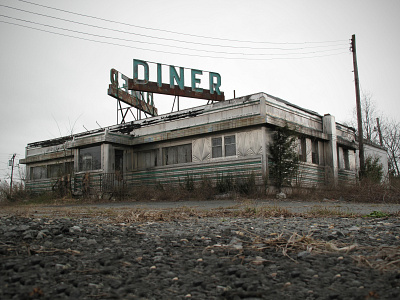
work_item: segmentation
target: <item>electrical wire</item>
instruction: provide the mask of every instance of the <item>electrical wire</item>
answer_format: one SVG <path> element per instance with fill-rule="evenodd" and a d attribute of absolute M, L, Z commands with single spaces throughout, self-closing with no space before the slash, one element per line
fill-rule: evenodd
<path fill-rule="evenodd" d="M 194 54 L 182 53 L 168 51 L 149 49 L 131 46 L 103 41 L 94 40 L 61 33 L 51 31 L 32 27 L 20 24 L 0 20 L 0 22 L 30 29 L 40 31 L 57 35 L 69 37 L 81 40 L 89 41 L 98 43 L 117 46 L 134 49 L 154 52 L 170 54 L 188 56 L 194 57 L 213 58 L 221 59 L 242 60 L 263 61 L 272 60 L 295 59 L 302 59 L 322 57 L 337 55 L 348 53 L 348 51 L 344 52 L 337 53 L 331 54 L 320 55 L 309 57 L 285 57 L 277 58 L 279 57 L 273 58 L 257 58 L 235 57 L 211 56 Z"/>
<path fill-rule="evenodd" d="M 123 25 L 137 28 L 168 33 L 180 35 L 200 38 L 218 40 L 223 41 L 234 42 L 247 43 L 264 44 L 287 45 L 315 44 L 328 43 L 340 42 L 344 42 L 348 40 L 327 41 L 315 42 L 297 42 L 299 43 L 291 42 L 286 42 L 282 43 L 276 42 L 256 41 L 246 40 L 239 40 L 222 38 L 206 36 L 190 34 L 162 29 L 148 27 L 130 24 L 113 20 L 106 19 L 83 14 L 57 8 L 52 7 L 23 0 L 17 0 L 17 1 L 26 3 L 49 9 L 60 11 L 66 13 L 80 16 L 102 21 Z"/>
<path fill-rule="evenodd" d="M 57 17 L 51 16 L 45 14 L 33 12 L 26 10 L 5 5 L 0 4 L 0 6 L 15 10 L 21 11 L 26 13 L 33 14 L 67 22 L 86 26 L 94 28 L 112 31 L 121 33 L 134 35 L 149 38 L 168 41 L 190 44 L 206 46 L 217 47 L 230 48 L 241 49 L 264 50 L 277 50 L 288 51 L 301 50 L 315 48 L 320 48 L 336 46 L 344 45 L 345 44 L 331 45 L 311 46 L 292 48 L 268 47 L 269 48 L 263 47 L 248 47 L 240 46 L 224 45 L 206 44 L 208 43 L 193 42 L 175 39 L 162 37 L 155 37 L 150 35 L 146 35 L 137 33 L 104 27 L 75 21 Z M 346 42 L 346 46 L 348 45 Z"/>
<path fill-rule="evenodd" d="M 200 49 L 196 49 L 184 47 L 167 45 L 163 44 L 148 42 L 126 39 L 120 38 L 101 35 L 84 32 L 55 26 L 50 25 L 37 22 L 16 18 L 0 14 L 0 17 L 3 17 L 15 20 L 33 24 L 52 28 L 71 32 L 103 38 L 116 40 L 123 41 L 141 43 L 160 46 L 171 47 L 186 50 L 204 52 L 222 54 L 236 55 L 261 56 L 268 56 L 291 55 L 296 55 L 313 54 L 334 51 L 339 50 L 343 50 L 343 48 L 337 48 L 325 50 L 321 50 L 305 52 L 295 53 L 241 53 L 235 52 L 217 51 Z"/>

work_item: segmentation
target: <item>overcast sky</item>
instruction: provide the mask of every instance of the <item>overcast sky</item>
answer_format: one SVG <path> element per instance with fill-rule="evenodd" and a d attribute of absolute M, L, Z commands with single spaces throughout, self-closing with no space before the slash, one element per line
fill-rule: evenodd
<path fill-rule="evenodd" d="M 233 98 L 234 89 L 237 97 L 260 92 L 265 92 L 321 114 L 331 113 L 339 123 L 351 120 L 355 103 L 355 94 L 352 56 L 349 47 L 352 34 L 356 34 L 358 65 L 361 88 L 372 95 L 378 109 L 384 115 L 399 120 L 400 105 L 398 92 L 400 61 L 400 17 L 400 1 L 394 0 L 375 1 L 361 0 L 310 1 L 242 0 L 201 1 L 179 0 L 115 1 L 87 0 L 83 1 L 39 0 L 34 1 L 0 0 L 0 27 L 1 45 L 0 66 L 1 78 L 0 127 L 2 139 L 0 145 L 0 179 L 4 180 L 10 172 L 8 162 L 13 153 L 17 153 L 16 162 L 24 157 L 26 144 L 83 131 L 116 124 L 116 100 L 107 95 L 111 67 L 129 77 L 133 76 L 132 61 L 136 59 L 220 73 L 222 81 L 221 89 L 227 99 Z M 170 112 L 174 97 L 154 95 L 155 104 L 160 114 Z M 203 100 L 181 99 L 180 106 L 184 108 L 206 104 Z M 154 80 L 155 70 L 150 67 L 150 78 Z M 185 85 L 190 87 L 190 79 L 185 78 Z M 207 72 L 199 78 L 207 78 Z"/>

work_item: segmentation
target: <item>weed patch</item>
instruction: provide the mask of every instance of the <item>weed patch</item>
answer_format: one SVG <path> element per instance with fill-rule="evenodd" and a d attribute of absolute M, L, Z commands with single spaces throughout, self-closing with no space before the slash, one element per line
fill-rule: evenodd
<path fill-rule="evenodd" d="M 377 218 L 381 218 L 388 217 L 389 215 L 389 214 L 379 211 L 374 211 L 369 214 L 364 216 L 364 217 Z"/>

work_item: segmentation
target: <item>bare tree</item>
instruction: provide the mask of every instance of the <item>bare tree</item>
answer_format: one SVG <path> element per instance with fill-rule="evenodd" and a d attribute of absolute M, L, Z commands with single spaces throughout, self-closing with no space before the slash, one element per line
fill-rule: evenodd
<path fill-rule="evenodd" d="M 399 167 L 400 161 L 400 123 L 393 120 L 390 121 L 386 120 L 381 128 L 383 142 L 385 147 L 387 148 L 389 161 L 389 170 L 393 176 L 400 176 L 400 171 Z"/>
<path fill-rule="evenodd" d="M 379 138 L 376 126 L 376 118 L 380 117 L 379 113 L 376 108 L 375 103 L 372 101 L 373 97 L 371 93 L 362 90 L 361 105 L 362 114 L 363 132 L 363 138 L 368 141 L 372 142 L 379 143 Z M 350 123 L 350 127 L 357 128 L 357 121 L 356 110 L 354 107 L 353 114 L 353 118 Z M 358 134 L 358 130 L 356 128 L 356 133 Z"/>
<path fill-rule="evenodd" d="M 374 142 L 378 142 L 378 137 L 376 127 L 376 118 L 378 117 L 378 113 L 376 109 L 375 105 L 372 100 L 372 94 L 363 91 L 362 99 L 363 129 L 364 138 L 368 141 Z"/>
<path fill-rule="evenodd" d="M 379 133 L 377 121 L 378 117 L 380 121 L 380 129 L 382 137 L 383 146 L 387 149 L 389 164 L 389 172 L 394 176 L 400 176 L 400 123 L 392 119 L 392 120 L 380 115 L 376 107 L 371 93 L 363 91 L 361 101 L 363 121 L 363 131 L 364 139 L 372 143 L 380 144 Z M 357 128 L 355 109 L 353 119 L 350 123 L 350 125 Z"/>

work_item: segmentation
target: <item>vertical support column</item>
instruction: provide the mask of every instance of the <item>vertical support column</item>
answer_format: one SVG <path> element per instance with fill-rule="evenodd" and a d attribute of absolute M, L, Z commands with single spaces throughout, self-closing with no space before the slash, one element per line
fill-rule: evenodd
<path fill-rule="evenodd" d="M 268 149 L 270 142 L 268 139 L 267 133 L 267 129 L 264 125 L 261 128 L 261 135 L 262 155 L 262 174 L 264 178 L 268 178 L 269 171 L 268 166 L 268 153 L 269 153 Z M 266 112 L 266 98 L 263 96 L 261 96 L 259 106 L 260 104 L 260 113 L 261 117 L 265 118 L 265 122 L 267 121 Z"/>
<path fill-rule="evenodd" d="M 263 178 L 268 178 L 268 150 L 269 142 L 267 139 L 267 128 L 263 126 L 262 128 L 261 126 L 261 136 L 262 154 L 262 175 L 265 177 Z"/>
<path fill-rule="evenodd" d="M 103 173 L 112 173 L 115 171 L 114 168 L 114 155 L 112 147 L 110 144 L 102 144 L 101 147 L 102 161 L 102 165 Z"/>
<path fill-rule="evenodd" d="M 325 160 L 324 149 L 324 143 L 322 141 L 318 141 L 318 159 L 319 165 L 323 165 Z"/>
<path fill-rule="evenodd" d="M 328 135 L 329 140 L 324 146 L 325 168 L 325 176 L 327 184 L 331 184 L 336 186 L 338 183 L 338 172 L 337 149 L 337 145 L 336 126 L 335 117 L 329 114 L 325 114 L 323 118 L 323 132 Z"/>
<path fill-rule="evenodd" d="M 28 163 L 27 165 L 26 163 L 25 168 L 25 177 L 26 183 L 28 180 L 29 182 L 31 178 L 30 175 L 31 177 L 30 173 L 31 169 Z M 26 146 L 25 148 L 25 158 L 27 158 L 28 154 L 28 150 Z"/>
<path fill-rule="evenodd" d="M 306 152 L 305 150 L 306 156 L 306 162 L 308 163 L 312 163 L 312 142 L 310 138 L 306 138 L 305 140 L 306 150 L 305 148 Z"/>
<path fill-rule="evenodd" d="M 74 173 L 80 172 L 79 171 L 79 149 L 75 149 L 77 148 L 73 149 L 74 161 Z"/>

